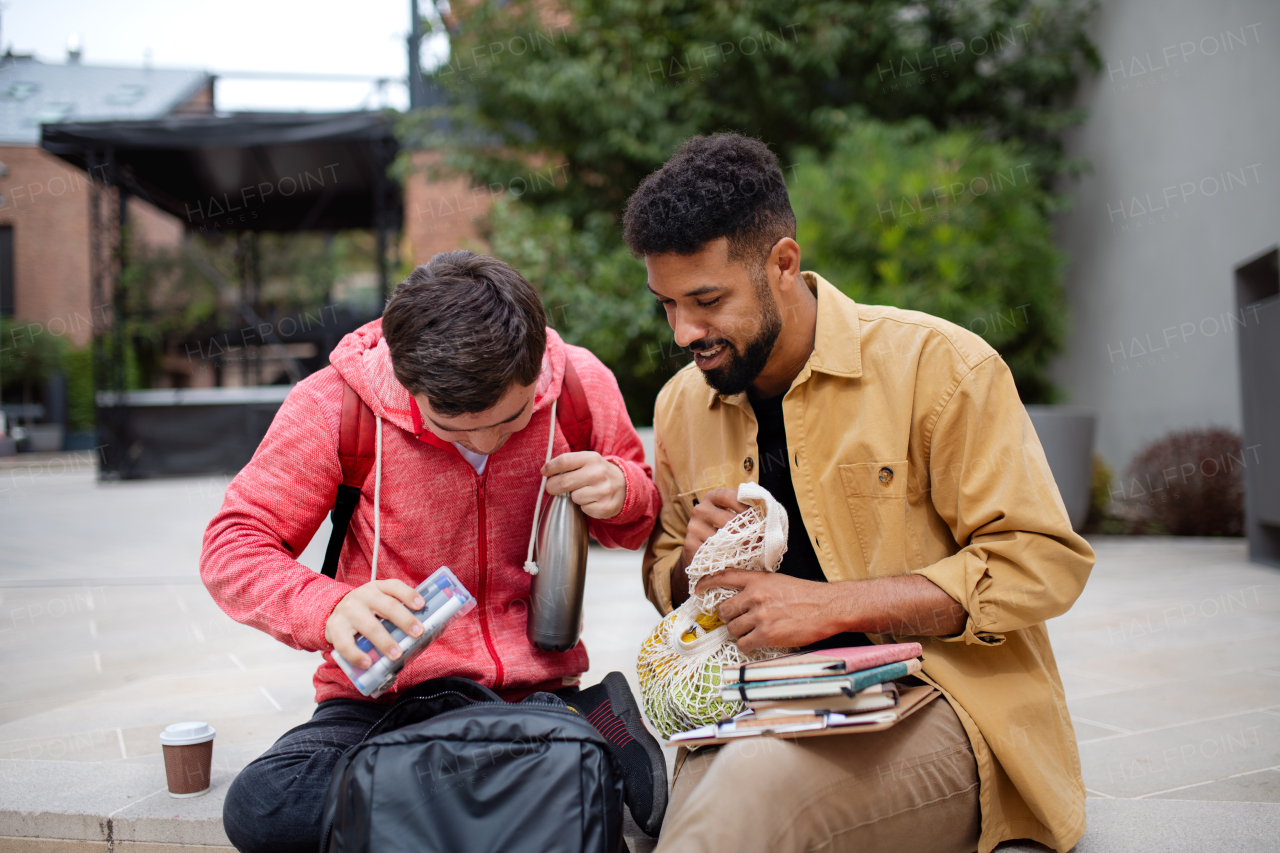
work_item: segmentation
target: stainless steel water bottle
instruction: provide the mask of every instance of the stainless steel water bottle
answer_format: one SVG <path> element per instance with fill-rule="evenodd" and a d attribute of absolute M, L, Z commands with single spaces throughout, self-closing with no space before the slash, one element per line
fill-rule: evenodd
<path fill-rule="evenodd" d="M 534 646 L 543 650 L 566 651 L 577 645 L 580 633 L 588 548 L 587 517 L 567 492 L 553 498 L 542 516 L 536 546 L 537 574 L 532 577 L 527 637 Z"/>

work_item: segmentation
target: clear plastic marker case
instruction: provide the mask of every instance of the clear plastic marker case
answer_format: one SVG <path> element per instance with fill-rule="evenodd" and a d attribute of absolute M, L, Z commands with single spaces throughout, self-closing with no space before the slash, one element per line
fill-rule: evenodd
<path fill-rule="evenodd" d="M 351 664 L 335 651 L 331 656 L 362 695 L 377 698 L 393 686 L 400 671 L 442 633 L 454 621 L 472 610 L 476 605 L 476 600 L 458 580 L 449 568 L 442 566 L 416 588 L 424 603 L 422 608 L 412 611 L 424 628 L 423 634 L 415 639 L 386 619 L 381 620 L 384 627 L 398 643 L 402 653 L 399 659 L 393 660 L 384 656 L 362 635 L 355 636 L 357 644 L 373 662 L 369 669 L 364 669 Z"/>

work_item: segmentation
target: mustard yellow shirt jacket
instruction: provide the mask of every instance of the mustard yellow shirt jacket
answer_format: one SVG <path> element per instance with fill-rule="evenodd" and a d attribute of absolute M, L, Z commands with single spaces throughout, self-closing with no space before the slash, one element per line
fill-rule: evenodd
<path fill-rule="evenodd" d="M 982 818 L 981 853 L 1008 839 L 1029 838 L 1065 852 L 1082 837 L 1085 826 L 1085 796 L 1076 741 L 1044 621 L 1065 612 L 1081 593 L 1095 560 L 1091 548 L 1073 529 L 1043 453 L 1006 364 L 981 338 L 951 323 L 918 312 L 857 304 L 813 272 L 801 276 L 818 298 L 815 350 L 783 399 L 793 483 L 804 525 L 828 581 L 917 574 L 928 578 L 968 610 L 964 633 L 950 637 L 872 634 L 878 643 L 913 639 L 923 643 L 924 677 L 942 691 L 968 732 L 979 771 Z M 747 395 L 719 396 L 690 365 L 673 377 L 658 397 L 655 414 L 655 471 L 664 504 L 643 565 L 645 592 L 662 614 L 672 610 L 670 579 L 696 499 L 758 477 L 756 423 Z"/>

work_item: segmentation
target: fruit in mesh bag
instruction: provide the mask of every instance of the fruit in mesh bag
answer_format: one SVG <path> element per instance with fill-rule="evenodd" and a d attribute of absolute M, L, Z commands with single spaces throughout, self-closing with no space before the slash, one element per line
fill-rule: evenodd
<path fill-rule="evenodd" d="M 719 613 L 701 613 L 695 619 L 695 624 L 689 627 L 681 636 L 682 642 L 689 643 L 724 625 L 718 614 Z"/>
<path fill-rule="evenodd" d="M 716 612 L 718 605 L 736 592 L 717 588 L 699 596 L 693 591 L 700 578 L 730 568 L 776 572 L 786 547 L 788 521 L 784 509 L 757 483 L 744 483 L 739 487 L 737 499 L 750 506 L 707 540 L 699 549 L 688 569 L 690 599 L 666 617 L 642 645 L 637 664 L 645 713 L 663 736 L 710 724 L 740 711 L 742 703 L 726 702 L 719 697 L 723 674 L 749 661 L 767 659 L 791 650 L 765 649 L 748 654 L 741 651 Z"/>
<path fill-rule="evenodd" d="M 714 722 L 729 714 L 737 713 L 733 703 L 724 703 L 719 696 L 722 669 L 742 655 L 723 626 L 687 642 L 680 636 L 694 633 L 688 626 L 697 624 L 690 609 L 681 608 L 668 616 L 642 646 L 638 663 L 638 672 L 645 712 L 656 729 L 665 737 L 680 731 Z M 699 614 L 705 619 L 711 614 Z"/>

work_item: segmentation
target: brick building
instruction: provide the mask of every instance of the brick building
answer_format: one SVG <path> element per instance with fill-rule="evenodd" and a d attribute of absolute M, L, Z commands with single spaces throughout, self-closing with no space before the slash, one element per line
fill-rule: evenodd
<path fill-rule="evenodd" d="M 10 54 L 0 58 L 0 314 L 37 326 L 44 332 L 65 337 L 73 347 L 88 343 L 96 307 L 90 304 L 89 175 L 39 148 L 41 124 L 63 121 L 158 118 L 162 116 L 213 112 L 214 77 L 201 71 L 83 66 L 72 53 L 64 65 L 45 64 L 32 58 Z M 176 243 L 183 231 L 178 220 L 137 199 L 130 199 L 130 217 L 138 240 L 156 245 Z"/>

